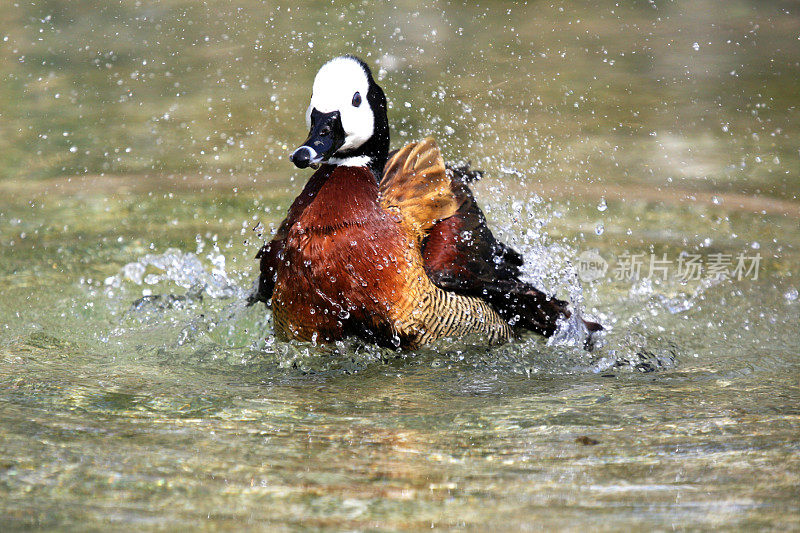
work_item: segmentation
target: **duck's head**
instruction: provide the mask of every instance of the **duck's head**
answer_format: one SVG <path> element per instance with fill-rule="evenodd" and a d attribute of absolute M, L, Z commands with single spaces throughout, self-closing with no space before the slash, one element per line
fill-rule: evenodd
<path fill-rule="evenodd" d="M 309 137 L 291 155 L 292 161 L 299 169 L 322 163 L 351 166 L 367 166 L 380 175 L 386 160 L 389 147 L 389 129 L 386 108 L 386 99 L 382 89 L 375 83 L 368 65 L 354 56 L 342 56 L 330 60 L 321 67 L 314 80 L 311 100 L 306 115 Z"/>

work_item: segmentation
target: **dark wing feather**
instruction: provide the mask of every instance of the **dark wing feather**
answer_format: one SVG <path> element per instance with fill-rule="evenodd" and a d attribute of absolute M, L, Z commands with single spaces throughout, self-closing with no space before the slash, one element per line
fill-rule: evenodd
<path fill-rule="evenodd" d="M 516 327 L 528 329 L 549 337 L 555 332 L 558 319 L 571 316 L 567 302 L 548 296 L 529 283 L 520 280 L 523 259 L 519 253 L 496 239 L 486 224 L 486 220 L 463 176 L 472 178 L 475 174 L 465 167 L 454 168 L 448 167 L 451 177 L 453 192 L 459 200 L 460 206 L 456 214 L 437 223 L 430 231 L 423 244 L 423 258 L 426 271 L 431 280 L 442 289 L 485 299 L 494 307 L 503 318 Z M 587 328 L 591 331 L 602 329 L 598 324 L 586 322 Z"/>

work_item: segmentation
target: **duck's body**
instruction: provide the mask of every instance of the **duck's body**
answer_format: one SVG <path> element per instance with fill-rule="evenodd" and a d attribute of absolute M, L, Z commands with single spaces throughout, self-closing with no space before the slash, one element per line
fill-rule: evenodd
<path fill-rule="evenodd" d="M 490 344 L 510 339 L 518 329 L 530 329 L 547 336 L 555 332 L 557 320 L 570 315 L 565 302 L 547 296 L 520 279 L 521 256 L 493 238 L 461 172 L 446 168 L 433 139 L 407 145 L 384 164 L 388 147 L 388 126 L 380 143 L 374 143 L 374 136 L 362 144 L 365 154 L 343 151 L 334 144 L 348 144 L 349 132 L 338 109 L 324 113 L 310 106 L 308 115 L 327 122 L 327 134 L 319 122 L 312 122 L 310 139 L 292 155 L 297 166 L 307 166 L 311 157 L 319 157 L 321 164 L 292 205 L 273 240 L 259 252 L 261 272 L 256 299 L 271 303 L 276 335 L 307 341 L 330 342 L 353 335 L 387 346 L 411 348 L 445 337 L 479 334 Z M 346 157 L 322 157 L 313 147 L 324 149 L 335 129 L 344 130 L 327 150 Z M 352 58 L 336 58 L 356 63 L 367 77 L 368 92 L 376 87 L 365 65 Z M 378 113 L 371 123 L 385 121 L 385 99 L 382 118 L 371 91 L 369 100 Z"/>
<path fill-rule="evenodd" d="M 292 206 L 275 239 L 261 253 L 262 281 L 274 280 L 272 304 L 276 333 L 284 337 L 328 342 L 352 335 L 360 336 L 380 344 L 407 347 L 415 347 L 441 337 L 481 333 L 491 342 L 509 340 L 513 330 L 488 303 L 479 298 L 464 296 L 437 287 L 426 273 L 419 236 L 415 228 L 419 223 L 407 206 L 388 205 L 409 183 L 386 183 L 383 195 L 374 174 L 367 168 L 323 165 L 311 178 Z M 417 196 L 415 206 L 422 213 L 453 206 L 433 197 Z M 411 145 L 415 150 L 435 148 L 431 140 L 419 146 Z M 438 161 L 442 179 L 447 179 L 443 165 Z M 269 287 L 262 286 L 261 293 L 269 292 Z"/>

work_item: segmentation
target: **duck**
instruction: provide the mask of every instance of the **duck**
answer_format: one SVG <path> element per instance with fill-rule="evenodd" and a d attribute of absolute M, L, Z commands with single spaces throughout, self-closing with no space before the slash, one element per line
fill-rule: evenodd
<path fill-rule="evenodd" d="M 546 294 L 522 278 L 523 256 L 495 238 L 469 186 L 481 174 L 466 166 L 446 165 L 436 141 L 429 137 L 391 152 L 386 96 L 364 61 L 350 54 L 328 60 L 316 74 L 305 118 L 309 133 L 305 141 L 289 155 L 297 169 L 315 169 L 274 235 L 258 252 L 260 272 L 250 303 L 262 302 L 270 309 L 276 338 L 325 344 L 353 337 L 388 348 L 412 350 L 447 337 L 472 337 L 491 346 L 506 342 L 529 331 L 549 338 L 572 313 L 567 302 Z M 582 320 L 589 335 L 603 328 L 598 323 Z"/>

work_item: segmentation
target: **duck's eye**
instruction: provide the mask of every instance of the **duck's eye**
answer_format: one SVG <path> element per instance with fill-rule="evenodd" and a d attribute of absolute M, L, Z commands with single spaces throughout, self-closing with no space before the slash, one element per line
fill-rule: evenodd
<path fill-rule="evenodd" d="M 361 103 L 362 99 L 361 98 L 360 92 L 356 92 L 353 96 L 352 101 L 352 105 L 355 107 L 359 107 Z"/>

